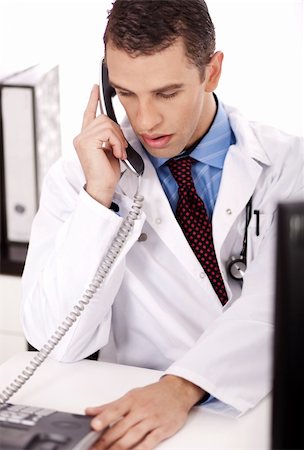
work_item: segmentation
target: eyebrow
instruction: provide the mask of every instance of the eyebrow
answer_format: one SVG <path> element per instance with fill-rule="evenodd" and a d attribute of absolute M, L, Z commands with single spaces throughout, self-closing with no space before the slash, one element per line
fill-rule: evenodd
<path fill-rule="evenodd" d="M 173 84 L 169 84 L 158 88 L 151 91 L 153 93 L 162 93 L 171 90 L 180 89 L 184 87 L 184 84 L 182 83 L 175 83 Z M 133 92 L 126 88 L 120 86 L 110 81 L 110 83 L 113 88 L 128 92 L 133 93 Z"/>

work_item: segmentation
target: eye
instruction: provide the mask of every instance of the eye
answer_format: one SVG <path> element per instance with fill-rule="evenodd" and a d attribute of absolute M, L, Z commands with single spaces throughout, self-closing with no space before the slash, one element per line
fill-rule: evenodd
<path fill-rule="evenodd" d="M 128 97 L 132 96 L 132 93 L 127 91 L 118 91 L 116 90 L 117 95 L 121 97 Z"/>
<path fill-rule="evenodd" d="M 176 92 L 166 93 L 158 93 L 157 96 L 163 99 L 171 99 L 177 96 L 178 92 L 179 91 L 174 91 Z"/>

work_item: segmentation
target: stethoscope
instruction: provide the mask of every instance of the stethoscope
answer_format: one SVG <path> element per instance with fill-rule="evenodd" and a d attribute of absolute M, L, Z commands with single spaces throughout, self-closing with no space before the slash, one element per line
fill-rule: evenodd
<path fill-rule="evenodd" d="M 243 280 L 244 275 L 247 268 L 247 248 L 248 228 L 252 215 L 252 196 L 246 206 L 246 216 L 245 229 L 242 249 L 238 257 L 232 256 L 228 262 L 227 267 L 228 272 L 231 277 L 236 280 L 241 281 Z"/>

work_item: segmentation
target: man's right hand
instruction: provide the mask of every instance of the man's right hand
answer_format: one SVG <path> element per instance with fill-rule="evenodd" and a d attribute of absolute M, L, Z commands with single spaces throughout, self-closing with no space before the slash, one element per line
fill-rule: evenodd
<path fill-rule="evenodd" d="M 96 200 L 105 206 L 110 207 L 116 186 L 120 177 L 120 170 L 119 159 L 126 159 L 126 152 L 127 142 L 124 137 L 119 125 L 103 114 L 96 117 L 99 95 L 98 85 L 94 85 L 83 117 L 83 122 L 81 132 L 74 140 L 73 143 L 85 175 L 86 181 L 86 191 Z M 106 142 L 110 144 L 111 150 L 101 148 L 102 142 Z"/>

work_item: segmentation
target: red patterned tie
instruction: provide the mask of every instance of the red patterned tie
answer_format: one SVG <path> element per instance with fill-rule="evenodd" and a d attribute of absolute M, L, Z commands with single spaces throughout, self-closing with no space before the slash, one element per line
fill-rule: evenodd
<path fill-rule="evenodd" d="M 192 164 L 196 162 L 193 158 L 188 156 L 180 159 L 172 159 L 168 161 L 169 168 L 178 185 L 178 191 L 179 197 L 176 212 L 176 218 L 188 242 L 207 275 L 223 306 L 228 300 L 227 295 L 216 257 L 213 243 L 212 232 L 212 225 L 209 219 L 204 203 L 198 195 L 195 188 L 191 172 Z"/>

